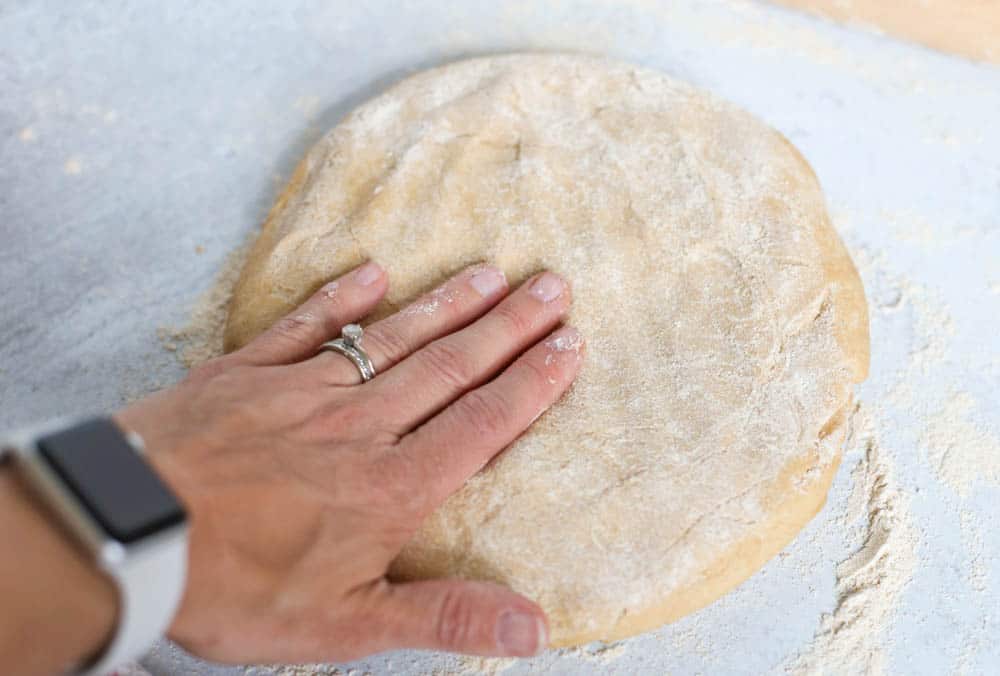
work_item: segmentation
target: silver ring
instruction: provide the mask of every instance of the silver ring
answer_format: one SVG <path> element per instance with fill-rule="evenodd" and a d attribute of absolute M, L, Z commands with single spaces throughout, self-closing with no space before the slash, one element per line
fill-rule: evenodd
<path fill-rule="evenodd" d="M 363 328 L 357 324 L 348 324 L 342 328 L 341 337 L 325 343 L 320 347 L 320 351 L 328 350 L 336 352 L 348 358 L 357 368 L 362 378 L 362 382 L 366 382 L 375 377 L 376 373 L 373 362 L 361 346 L 361 342 L 363 335 Z"/>

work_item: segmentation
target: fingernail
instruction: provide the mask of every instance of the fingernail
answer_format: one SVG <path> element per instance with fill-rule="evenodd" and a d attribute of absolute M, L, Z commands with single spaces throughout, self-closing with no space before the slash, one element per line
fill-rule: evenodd
<path fill-rule="evenodd" d="M 565 287 L 563 280 L 555 274 L 549 272 L 545 272 L 533 282 L 529 290 L 531 294 L 543 302 L 549 302 L 559 297 L 562 293 Z"/>
<path fill-rule="evenodd" d="M 483 297 L 488 297 L 494 295 L 505 287 L 505 277 L 501 271 L 492 267 L 484 266 L 475 272 L 469 281 L 470 285 Z"/>
<path fill-rule="evenodd" d="M 374 262 L 367 262 L 354 273 L 355 280 L 362 286 L 367 286 L 371 284 L 381 277 L 383 271 L 381 267 Z"/>
<path fill-rule="evenodd" d="M 498 621 L 496 632 L 498 646 L 504 655 L 515 656 L 534 656 L 543 649 L 547 642 L 547 633 L 544 622 L 539 618 L 530 614 L 514 611 L 507 611 L 501 615 Z"/>

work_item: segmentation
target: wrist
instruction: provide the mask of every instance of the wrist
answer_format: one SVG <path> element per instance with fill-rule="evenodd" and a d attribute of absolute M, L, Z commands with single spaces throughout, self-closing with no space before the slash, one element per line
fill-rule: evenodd
<path fill-rule="evenodd" d="M 7 542 L 18 544 L 12 556 L 0 557 L 0 593 L 4 599 L 5 611 L 0 619 L 0 663 L 11 673 L 50 673 L 64 671 L 98 653 L 113 633 L 117 610 L 117 594 L 113 582 L 95 566 L 34 495 L 22 479 L 8 466 L 0 465 L 0 522 Z"/>

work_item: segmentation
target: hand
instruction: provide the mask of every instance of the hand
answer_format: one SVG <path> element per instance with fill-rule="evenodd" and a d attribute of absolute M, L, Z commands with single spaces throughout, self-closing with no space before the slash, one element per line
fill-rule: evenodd
<path fill-rule="evenodd" d="M 119 423 L 142 434 L 154 463 L 188 506 L 192 525 L 188 584 L 169 636 L 195 654 L 225 663 L 346 661 L 390 648 L 417 647 L 487 655 L 529 656 L 546 647 L 547 621 L 538 605 L 498 585 L 456 580 L 392 583 L 384 577 L 389 564 L 430 512 L 513 440 L 569 387 L 581 364 L 581 339 L 572 327 L 556 328 L 571 302 L 566 282 L 550 272 L 538 275 L 510 294 L 502 273 L 490 266 L 471 267 L 406 309 L 366 328 L 363 343 L 380 375 L 364 385 L 354 365 L 344 356 L 317 348 L 374 307 L 387 289 L 386 274 L 377 264 L 369 263 L 318 290 L 305 304 L 242 349 L 202 365 L 177 386 L 141 401 L 118 414 Z"/>

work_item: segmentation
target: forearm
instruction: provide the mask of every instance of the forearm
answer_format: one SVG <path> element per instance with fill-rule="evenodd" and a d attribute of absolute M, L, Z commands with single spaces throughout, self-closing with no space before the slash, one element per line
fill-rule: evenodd
<path fill-rule="evenodd" d="M 110 637 L 115 622 L 116 594 L 113 584 L 88 561 L 66 534 L 59 529 L 11 468 L 0 464 L 0 605 L 0 672 L 16 674 L 44 674 L 61 673 L 99 650 Z"/>

